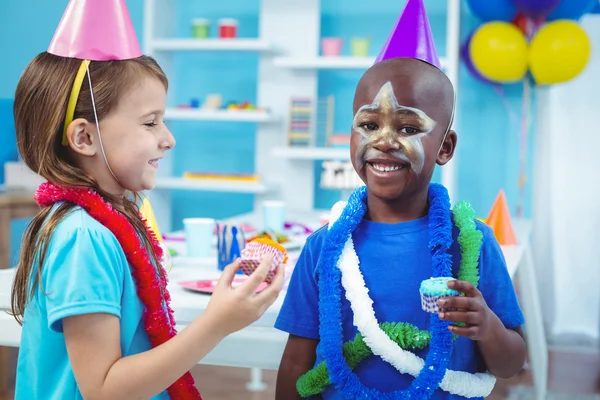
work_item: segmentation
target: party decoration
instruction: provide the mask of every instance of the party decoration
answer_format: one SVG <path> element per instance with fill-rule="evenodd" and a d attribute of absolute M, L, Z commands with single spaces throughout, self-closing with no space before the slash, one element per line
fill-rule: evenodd
<path fill-rule="evenodd" d="M 488 79 L 480 73 L 474 65 L 470 53 L 470 46 L 473 36 L 472 32 L 465 41 L 463 45 L 461 46 L 460 53 L 463 60 L 467 69 L 471 74 L 475 78 L 480 81 L 487 84 L 493 84 L 496 83 Z"/>
<path fill-rule="evenodd" d="M 502 189 L 497 196 L 486 220 L 486 224 L 492 228 L 494 234 L 500 245 L 506 246 L 511 245 L 516 245 L 517 241 L 515 233 L 512 225 L 511 218 L 505 195 Z"/>
<path fill-rule="evenodd" d="M 95 61 L 122 60 L 140 57 L 142 55 L 135 31 L 129 15 L 125 0 L 70 0 L 47 51 L 52 54 L 64 57 Z"/>
<path fill-rule="evenodd" d="M 441 69 L 441 64 L 435 46 L 429 22 L 423 0 L 409 0 L 397 21 L 385 44 L 376 59 L 376 64 L 387 59 L 401 57 L 414 58 L 419 59 Z"/>
<path fill-rule="evenodd" d="M 515 18 L 510 22 L 519 29 L 523 34 L 527 36 L 527 33 L 528 17 L 521 13 L 518 13 Z"/>
<path fill-rule="evenodd" d="M 561 19 L 566 19 L 577 20 L 594 9 L 595 6 L 600 6 L 600 2 L 597 0 L 561 0 L 558 5 L 547 17 L 548 22 Z"/>
<path fill-rule="evenodd" d="M 146 221 L 147 226 L 150 228 L 155 235 L 158 241 L 161 242 L 162 240 L 162 236 L 159 229 L 152 207 L 150 202 L 148 198 L 144 198 L 141 206 L 139 210 L 141 215 Z"/>
<path fill-rule="evenodd" d="M 145 197 L 139 210 L 142 217 L 146 222 L 146 224 L 150 230 L 154 233 L 156 239 L 163 250 L 163 256 L 162 261 L 163 265 L 167 270 L 171 270 L 171 255 L 169 249 L 166 247 L 162 236 L 157 223 L 154 212 L 149 199 Z"/>
<path fill-rule="evenodd" d="M 510 23 L 496 21 L 484 24 L 475 31 L 471 40 L 470 47 L 470 56 L 475 67 L 484 77 L 493 81 L 505 83 L 518 81 L 524 78 L 527 71 L 527 60 L 528 45 L 525 37 L 519 29 Z"/>
<path fill-rule="evenodd" d="M 241 253 L 244 248 L 246 243 L 243 231 L 239 225 L 221 223 L 217 223 L 217 239 L 218 269 L 223 270 L 228 265 L 234 262 L 237 258 L 241 257 Z"/>
<path fill-rule="evenodd" d="M 590 40 L 586 32 L 576 22 L 568 20 L 561 20 L 548 23 L 541 28 L 532 40 L 529 58 L 529 64 L 531 72 L 537 84 L 542 85 L 554 84 L 569 81 L 581 73 L 589 61 L 591 50 Z"/>
<path fill-rule="evenodd" d="M 517 15 L 517 10 L 513 1 L 511 0 L 468 0 L 467 2 L 471 11 L 477 16 L 485 22 L 492 21 L 510 21 Z"/>
<path fill-rule="evenodd" d="M 540 19 L 545 17 L 556 8 L 561 0 L 513 0 L 516 5 L 518 10 L 527 16 L 536 19 Z"/>

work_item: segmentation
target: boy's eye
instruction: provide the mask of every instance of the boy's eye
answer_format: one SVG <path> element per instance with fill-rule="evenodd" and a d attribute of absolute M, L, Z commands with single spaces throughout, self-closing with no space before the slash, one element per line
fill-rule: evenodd
<path fill-rule="evenodd" d="M 375 123 L 371 122 L 367 122 L 362 124 L 361 123 L 361 127 L 369 131 L 373 131 L 378 129 L 378 125 Z"/>
<path fill-rule="evenodd" d="M 420 130 L 414 127 L 409 126 L 405 126 L 400 129 L 400 133 L 406 134 L 410 135 L 415 134 L 420 132 Z"/>
<path fill-rule="evenodd" d="M 148 127 L 153 127 L 157 125 L 154 121 L 151 121 L 143 124 Z"/>

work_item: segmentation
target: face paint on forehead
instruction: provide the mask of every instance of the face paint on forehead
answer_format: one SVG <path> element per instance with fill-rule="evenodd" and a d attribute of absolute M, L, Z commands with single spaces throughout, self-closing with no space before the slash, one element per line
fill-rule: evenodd
<path fill-rule="evenodd" d="M 385 144 L 392 149 L 391 154 L 405 162 L 409 162 L 415 173 L 420 173 L 423 167 L 425 155 L 421 139 L 435 128 L 436 122 L 423 111 L 416 108 L 400 105 L 395 97 L 392 84 L 388 81 L 380 89 L 371 104 L 361 106 L 354 116 L 353 125 L 353 130 L 360 134 L 360 142 L 355 155 L 356 167 L 362 168 L 365 162 L 377 157 L 380 151 L 376 149 L 377 145 Z"/>

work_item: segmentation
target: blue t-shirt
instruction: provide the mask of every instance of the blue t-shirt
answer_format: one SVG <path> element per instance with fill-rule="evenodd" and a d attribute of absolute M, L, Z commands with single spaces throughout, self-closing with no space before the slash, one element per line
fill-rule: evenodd
<path fill-rule="evenodd" d="M 431 256 L 428 246 L 429 241 L 428 216 L 413 221 L 395 224 L 386 224 L 363 220 L 353 234 L 355 248 L 360 261 L 360 268 L 374 304 L 375 314 L 379 322 L 409 322 L 421 329 L 429 329 L 430 321 L 429 314 L 421 310 L 419 290 L 420 283 L 432 276 Z M 319 340 L 318 287 L 317 262 L 328 230 L 324 226 L 309 238 L 300 256 L 292 276 L 284 302 L 275 327 L 294 335 Z M 478 222 L 476 227 L 484 234 L 480 258 L 480 278 L 479 287 L 488 305 L 498 316 L 507 328 L 514 328 L 522 325 L 524 321 L 501 249 L 490 228 Z M 354 371 L 364 385 L 386 392 L 408 388 L 415 378 L 401 373 L 377 356 L 372 355 L 357 366 Z M 465 337 L 459 337 L 455 342 L 449 369 L 474 373 L 485 371 L 484 363 L 478 351 L 476 343 Z M 344 342 L 353 339 L 357 332 L 353 322 L 353 314 L 342 287 L 342 310 Z M 454 228 L 455 241 L 451 249 L 454 277 L 460 265 L 460 248 L 456 240 L 458 229 Z M 331 384 L 322 395 L 324 399 L 343 399 Z M 464 399 L 438 389 L 431 398 L 438 399 Z M 323 361 L 319 344 L 315 365 Z M 427 354 L 427 349 L 414 352 L 424 359 Z"/>
<path fill-rule="evenodd" d="M 143 352 L 152 348 L 142 320 L 144 307 L 136 293 L 136 286 L 124 253 L 115 236 L 105 227 L 94 219 L 82 209 L 77 207 L 57 225 L 50 242 L 42 269 L 41 286 L 36 288 L 25 310 L 18 361 L 15 400 L 32 400 L 37 399 L 60 400 L 83 399 L 76 382 L 67 352 L 62 326 L 62 318 L 91 313 L 106 313 L 120 317 L 120 343 L 123 357 Z M 169 399 L 168 395 L 164 392 L 153 399 Z"/>

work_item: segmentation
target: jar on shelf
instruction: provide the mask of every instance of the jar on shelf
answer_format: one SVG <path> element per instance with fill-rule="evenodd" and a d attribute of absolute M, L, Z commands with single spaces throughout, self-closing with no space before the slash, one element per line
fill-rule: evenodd
<path fill-rule="evenodd" d="M 204 18 L 196 18 L 192 20 L 192 29 L 193 37 L 200 39 L 205 39 L 209 37 L 210 20 Z"/>
<path fill-rule="evenodd" d="M 236 38 L 237 36 L 238 20 L 231 18 L 223 18 L 218 21 L 219 31 L 219 38 Z"/>

